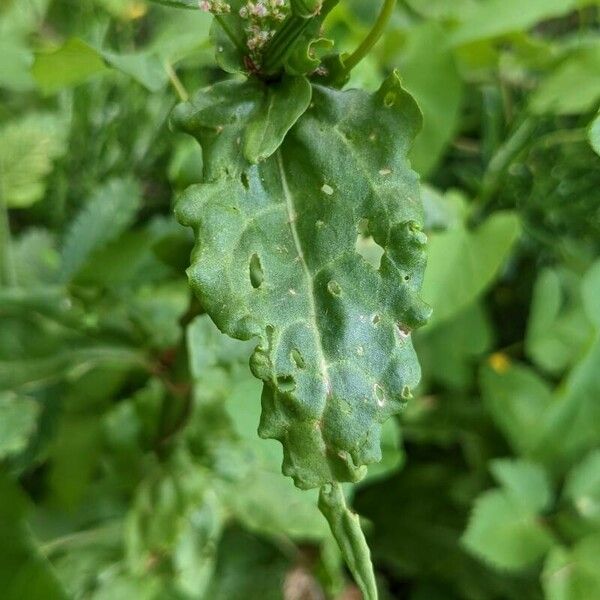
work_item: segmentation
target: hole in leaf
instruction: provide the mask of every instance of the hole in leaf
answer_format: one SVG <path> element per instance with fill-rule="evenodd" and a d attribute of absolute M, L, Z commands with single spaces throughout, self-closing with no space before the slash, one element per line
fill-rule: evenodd
<path fill-rule="evenodd" d="M 408 274 L 404 276 L 404 280 L 407 281 L 411 280 L 410 279 L 410 274 L 409 276 Z"/>
<path fill-rule="evenodd" d="M 397 97 L 395 92 L 390 91 L 385 95 L 384 100 L 384 104 L 387 108 L 391 107 L 395 104 L 396 100 Z"/>
<path fill-rule="evenodd" d="M 381 259 L 384 253 L 384 249 L 374 241 L 374 239 L 370 236 L 366 237 L 359 233 L 356 240 L 355 247 L 355 251 L 367 262 L 377 270 L 380 266 Z"/>
<path fill-rule="evenodd" d="M 411 333 L 411 329 L 407 326 L 401 323 L 397 323 L 396 328 L 398 335 L 402 340 L 407 338 L 409 337 Z"/>
<path fill-rule="evenodd" d="M 240 178 L 242 184 L 247 191 L 249 188 L 249 180 L 247 174 L 244 172 L 242 172 Z"/>
<path fill-rule="evenodd" d="M 340 286 L 336 281 L 332 280 L 327 283 L 327 288 L 330 293 L 335 296 L 339 296 L 341 294 L 342 290 Z"/>
<path fill-rule="evenodd" d="M 291 352 L 291 358 L 296 367 L 300 369 L 304 369 L 305 367 L 305 361 L 302 355 L 298 349 L 294 348 Z"/>
<path fill-rule="evenodd" d="M 260 259 L 255 252 L 251 257 L 249 267 L 250 280 L 252 285 L 255 289 L 259 288 L 262 284 L 264 280 L 264 274 L 261 263 Z"/>
<path fill-rule="evenodd" d="M 379 406 L 383 406 L 385 402 L 385 393 L 383 389 L 379 384 L 375 384 L 374 389 L 374 394 L 377 402 Z"/>
<path fill-rule="evenodd" d="M 374 314 L 372 318 L 372 324 L 376 326 L 380 321 L 381 319 L 379 315 L 378 314 Z"/>
<path fill-rule="evenodd" d="M 277 376 L 277 385 L 279 389 L 283 392 L 290 392 L 296 389 L 296 383 L 294 377 L 290 375 L 286 375 L 282 376 Z"/>
<path fill-rule="evenodd" d="M 411 399 L 413 396 L 411 390 L 409 386 L 404 386 L 401 393 L 401 397 L 406 400 Z"/>

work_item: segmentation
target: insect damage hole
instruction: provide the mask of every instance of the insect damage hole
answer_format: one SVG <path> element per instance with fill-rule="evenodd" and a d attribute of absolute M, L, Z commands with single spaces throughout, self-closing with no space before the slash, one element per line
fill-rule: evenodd
<path fill-rule="evenodd" d="M 289 375 L 277 376 L 277 387 L 283 392 L 291 392 L 295 390 L 296 386 L 296 382 L 293 376 Z"/>
<path fill-rule="evenodd" d="M 305 367 L 305 361 L 302 355 L 298 349 L 294 348 L 290 353 L 292 362 L 296 365 L 296 367 L 300 369 L 304 369 Z"/>
<path fill-rule="evenodd" d="M 340 296 L 342 290 L 340 286 L 336 281 L 332 280 L 327 283 L 327 288 L 329 292 L 330 293 L 335 296 Z"/>
<path fill-rule="evenodd" d="M 244 172 L 242 172 L 240 178 L 240 180 L 242 184 L 246 191 L 248 191 L 250 186 L 249 183 L 248 175 Z"/>
<path fill-rule="evenodd" d="M 250 281 L 253 288 L 258 289 L 262 284 L 264 280 L 264 273 L 260 259 L 258 255 L 255 253 L 250 257 L 249 270 Z"/>
<path fill-rule="evenodd" d="M 362 224 L 365 220 L 363 219 L 359 224 L 359 232 L 356 239 L 355 246 L 355 251 L 368 263 L 376 269 L 379 269 L 382 257 L 385 251 L 380 245 L 376 243 L 372 236 L 368 235 L 368 223 L 366 229 Z"/>
<path fill-rule="evenodd" d="M 374 395 L 378 405 L 381 407 L 385 404 L 385 392 L 383 388 L 378 384 L 374 384 Z"/>

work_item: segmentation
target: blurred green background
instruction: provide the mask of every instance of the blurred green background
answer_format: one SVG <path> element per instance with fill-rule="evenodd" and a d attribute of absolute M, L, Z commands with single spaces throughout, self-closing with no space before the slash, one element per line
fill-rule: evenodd
<path fill-rule="evenodd" d="M 281 447 L 257 437 L 260 385 L 247 371 L 248 345 L 222 338 L 189 293 L 185 275 L 192 242 L 190 232 L 176 224 L 171 209 L 178 191 L 201 178 L 202 153 L 194 141 L 169 130 L 168 117 L 179 96 L 224 77 L 216 68 L 208 40 L 209 15 L 150 6 L 142 0 L 0 0 L 0 597 L 4 600 L 104 599 L 117 600 L 285 600 L 358 599 L 311 492 L 300 492 L 280 473 Z M 371 469 L 367 480 L 346 490 L 365 522 L 383 599 L 436 600 L 599 600 L 600 596 L 600 180 L 600 73 L 600 2 L 592 0 L 402 0 L 383 40 L 354 73 L 351 84 L 372 89 L 396 66 L 426 116 L 411 159 L 422 177 L 430 257 L 423 295 L 435 310 L 431 323 L 414 337 L 423 367 L 423 381 L 405 413 L 385 427 L 383 462 Z M 365 34 L 380 2 L 343 0 L 326 23 L 326 33 L 350 51 Z"/>

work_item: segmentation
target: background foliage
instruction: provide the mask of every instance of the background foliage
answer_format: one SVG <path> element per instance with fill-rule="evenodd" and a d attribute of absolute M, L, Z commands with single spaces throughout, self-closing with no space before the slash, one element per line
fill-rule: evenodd
<path fill-rule="evenodd" d="M 185 274 L 192 236 L 172 218 L 172 201 L 184 187 L 199 180 L 203 156 L 193 141 L 168 130 L 168 115 L 180 95 L 213 81 L 218 74 L 207 42 L 209 19 L 205 14 L 151 7 L 140 0 L 7 0 L 0 7 L 0 577 L 4 599 L 290 599 L 355 598 L 312 492 L 301 492 L 280 474 L 281 450 L 276 442 L 257 439 L 260 385 L 247 373 L 249 346 L 222 338 L 191 296 Z M 600 35 L 599 6 L 594 0 L 403 0 L 384 39 L 355 72 L 351 84 L 373 89 L 396 66 L 426 116 L 411 157 L 423 180 L 430 254 L 423 295 L 436 309 L 431 323 L 415 336 L 424 378 L 406 412 L 384 430 L 384 458 L 362 483 L 346 490 L 366 524 L 383 597 L 415 600 L 504 599 L 593 600 L 600 597 L 600 157 Z M 378 3 L 344 0 L 327 21 L 327 33 L 352 49 L 372 20 Z M 368 255 L 368 239 L 358 249 Z"/>

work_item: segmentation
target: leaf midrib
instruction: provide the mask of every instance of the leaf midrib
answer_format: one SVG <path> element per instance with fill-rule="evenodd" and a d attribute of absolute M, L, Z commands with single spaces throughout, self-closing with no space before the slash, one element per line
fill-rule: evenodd
<path fill-rule="evenodd" d="M 332 394 L 332 389 L 328 366 L 323 349 L 323 343 L 317 320 L 317 308 L 315 298 L 314 282 L 312 274 L 305 259 L 301 241 L 296 225 L 296 209 L 293 196 L 289 187 L 280 149 L 277 152 L 277 161 L 288 218 L 288 220 L 294 244 L 301 265 L 306 277 L 308 286 L 308 297 L 315 334 L 317 350 L 319 355 L 319 365 L 323 374 L 328 397 Z"/>

